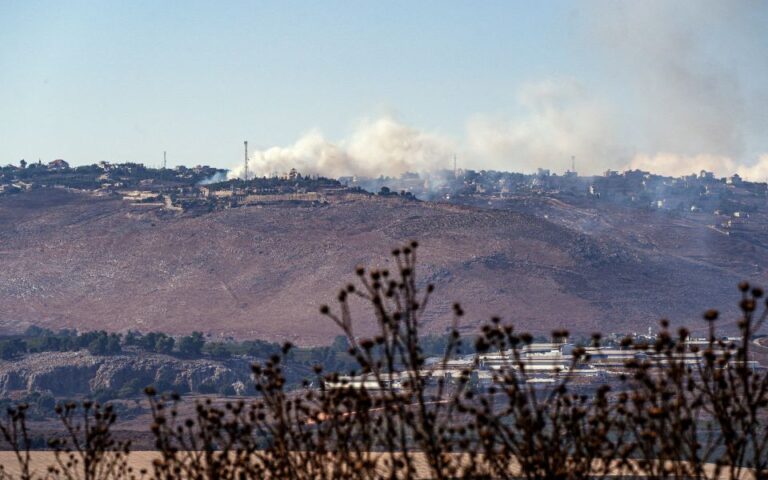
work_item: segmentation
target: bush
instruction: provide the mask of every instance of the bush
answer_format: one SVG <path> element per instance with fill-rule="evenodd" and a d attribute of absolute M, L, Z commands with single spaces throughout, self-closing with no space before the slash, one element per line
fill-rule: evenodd
<path fill-rule="evenodd" d="M 106 332 L 100 331 L 88 336 L 89 338 L 94 337 L 88 344 L 87 347 L 88 351 L 93 355 L 115 355 L 122 352 L 120 338 L 117 334 L 107 334 Z"/>
<path fill-rule="evenodd" d="M 206 345 L 206 350 L 212 357 L 220 359 L 226 359 L 231 357 L 231 353 L 227 345 L 220 342 L 216 342 Z"/>
<path fill-rule="evenodd" d="M 117 393 L 116 398 L 129 398 L 142 393 L 144 388 L 150 383 L 141 378 L 134 378 L 124 383 Z"/>
<path fill-rule="evenodd" d="M 197 357 L 201 356 L 203 347 L 206 343 L 201 332 L 193 332 L 192 334 L 181 338 L 179 342 L 179 352 L 183 355 L 193 357 Z"/>
<path fill-rule="evenodd" d="M 218 389 L 218 393 L 223 396 L 235 396 L 236 392 L 233 386 L 231 385 L 223 385 Z"/>
<path fill-rule="evenodd" d="M 213 394 L 217 393 L 217 389 L 215 385 L 208 383 L 203 383 L 198 386 L 197 391 L 198 393 L 203 394 Z"/>
<path fill-rule="evenodd" d="M 350 378 L 317 366 L 311 383 L 296 391 L 289 391 L 284 362 L 294 354 L 289 343 L 267 361 L 253 366 L 256 401 L 215 404 L 209 399 L 198 402 L 191 418 L 180 416 L 178 395 L 158 395 L 154 387 L 147 390 L 153 417 L 152 431 L 160 458 L 153 465 L 155 478 L 235 479 L 240 478 L 480 478 L 583 479 L 622 475 L 652 478 L 765 478 L 768 462 L 768 374 L 751 363 L 752 338 L 768 316 L 768 308 L 759 308 L 764 291 L 741 283 L 739 341 L 725 341 L 716 336 L 717 311 L 705 313 L 710 336 L 703 348 L 690 344 L 686 328 L 673 333 L 668 322 L 662 320 L 660 333 L 647 344 L 625 338 L 621 346 L 639 353 L 628 360 L 618 383 L 586 390 L 569 375 L 589 358 L 586 348 L 575 345 L 570 363 L 547 387 L 539 387 L 524 354 L 535 338 L 496 318 L 484 325 L 474 341 L 475 362 L 447 376 L 453 355 L 465 344 L 457 330 L 465 312 L 457 303 L 453 310 L 453 326 L 445 341 L 441 360 L 430 372 L 425 369 L 425 349 L 419 331 L 434 288 L 419 289 L 416 279 L 416 243 L 393 252 L 397 271 L 358 269 L 359 281 L 340 290 L 336 307 L 323 306 L 320 311 L 343 332 L 359 378 Z M 96 439 L 89 446 L 78 443 L 81 431 L 73 428 L 75 406 L 57 410 L 78 450 L 53 442 L 60 459 L 64 451 L 97 464 L 128 448 L 113 441 L 110 433 L 114 412 L 83 405 L 86 438 Z M 11 407 L 0 432 L 18 455 L 24 472 L 24 451 L 30 447 L 24 426 L 26 406 Z M 378 328 L 375 337 L 358 338 L 348 302 L 351 294 L 366 301 Z M 500 360 L 496 368 L 484 371 L 493 380 L 484 388 L 479 383 L 480 356 L 491 354 Z M 324 349 L 303 352 L 319 358 L 338 354 L 342 341 Z M 568 331 L 555 331 L 552 336 L 557 341 L 569 338 Z M 204 384 L 198 390 L 213 394 L 215 386 Z M 598 333 L 590 340 L 596 348 L 602 342 Z M 444 341 L 433 338 L 427 341 L 433 346 Z"/>
<path fill-rule="evenodd" d="M 10 339 L 6 340 L 0 341 L 0 359 L 7 360 L 12 360 L 21 355 L 27 351 L 25 342 L 20 339 Z"/>

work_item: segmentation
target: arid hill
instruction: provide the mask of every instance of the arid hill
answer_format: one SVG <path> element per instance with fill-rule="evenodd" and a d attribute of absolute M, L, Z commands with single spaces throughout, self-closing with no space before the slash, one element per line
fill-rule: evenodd
<path fill-rule="evenodd" d="M 320 304 L 332 302 L 339 287 L 354 279 L 354 265 L 390 267 L 389 252 L 395 246 L 412 238 L 421 241 L 419 278 L 437 285 L 425 331 L 443 332 L 450 323 L 452 302 L 460 300 L 468 313 L 467 328 L 497 313 L 526 331 L 543 332 L 562 327 L 585 334 L 595 330 L 622 332 L 645 331 L 662 316 L 693 326 L 701 326 L 700 313 L 705 307 L 730 308 L 738 300 L 734 285 L 741 279 L 766 282 L 765 239 L 757 232 L 751 237 L 728 236 L 700 222 L 667 214 L 618 209 L 608 210 L 550 200 L 510 200 L 493 206 L 465 206 L 375 197 L 312 207 L 292 205 L 243 207 L 194 216 L 177 216 L 151 206 L 131 206 L 121 200 L 49 188 L 0 198 L 0 328 L 5 332 L 20 330 L 31 324 L 52 328 L 161 331 L 183 334 L 197 329 L 207 333 L 312 344 L 327 342 L 337 334 L 335 327 L 317 313 Z M 368 332 L 373 322 L 360 314 L 360 334 Z"/>

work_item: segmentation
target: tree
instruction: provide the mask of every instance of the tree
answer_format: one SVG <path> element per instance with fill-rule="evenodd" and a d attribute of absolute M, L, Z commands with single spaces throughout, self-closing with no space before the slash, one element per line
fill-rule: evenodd
<path fill-rule="evenodd" d="M 225 344 L 220 342 L 215 342 L 217 343 L 210 344 L 207 350 L 209 354 L 213 357 L 218 358 L 222 358 L 222 359 L 231 357 L 231 353 Z"/>
<path fill-rule="evenodd" d="M 62 351 L 65 344 L 60 337 L 52 336 L 46 336 L 41 338 L 38 349 L 40 351 Z"/>
<path fill-rule="evenodd" d="M 87 346 L 88 351 L 93 355 L 113 355 L 121 353 L 121 347 L 120 336 L 114 333 L 110 334 L 102 331 L 101 332 L 97 332 L 95 337 Z"/>
<path fill-rule="evenodd" d="M 126 334 L 124 340 L 124 344 L 127 346 L 139 345 L 141 338 L 141 334 L 130 329 Z"/>
<path fill-rule="evenodd" d="M 350 345 L 348 340 L 346 336 L 342 335 L 337 335 L 334 340 L 331 346 L 331 349 L 336 352 L 342 352 L 346 353 L 349 349 Z"/>
<path fill-rule="evenodd" d="M 175 344 L 175 340 L 171 337 L 164 334 L 160 334 L 156 339 L 154 351 L 158 353 L 168 354 L 172 352 Z"/>
<path fill-rule="evenodd" d="M 20 339 L 12 339 L 0 343 L 0 358 L 7 360 L 11 360 L 20 355 L 26 352 L 26 344 Z"/>
<path fill-rule="evenodd" d="M 99 335 L 89 343 L 87 347 L 88 351 L 93 355 L 106 355 L 108 348 L 108 337 L 105 335 Z"/>
<path fill-rule="evenodd" d="M 137 345 L 144 350 L 149 352 L 166 353 L 170 353 L 173 349 L 175 343 L 174 339 L 163 333 L 151 332 L 143 336 L 130 340 L 136 342 Z"/>
<path fill-rule="evenodd" d="M 107 354 L 114 355 L 118 354 L 122 352 L 121 345 L 121 338 L 119 334 L 112 333 L 109 336 L 107 343 Z"/>
<path fill-rule="evenodd" d="M 24 335 L 30 337 L 36 337 L 53 335 L 53 331 L 34 325 L 32 325 L 25 330 Z"/>
<path fill-rule="evenodd" d="M 191 356 L 200 356 L 205 342 L 202 332 L 193 332 L 192 334 L 181 338 L 179 342 L 179 352 L 184 355 Z"/>
<path fill-rule="evenodd" d="M 246 348 L 249 355 L 256 357 L 261 357 L 265 358 L 277 353 L 280 351 L 280 346 L 276 344 L 267 342 L 262 340 L 251 340 L 243 342 L 243 344 Z"/>

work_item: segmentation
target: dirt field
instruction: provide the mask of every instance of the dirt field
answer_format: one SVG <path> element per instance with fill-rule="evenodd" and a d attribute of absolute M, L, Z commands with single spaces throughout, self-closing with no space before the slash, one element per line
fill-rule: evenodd
<path fill-rule="evenodd" d="M 153 460 L 159 457 L 156 451 L 137 451 L 131 453 L 129 457 L 129 464 L 137 474 L 144 468 L 151 474 Z M 49 465 L 54 465 L 56 461 L 53 453 L 46 451 L 32 453 L 32 461 L 33 469 L 38 473 L 44 473 Z M 12 452 L 0 451 L 0 463 L 4 468 L 5 472 L 15 476 L 19 474 L 18 463 Z M 429 478 L 427 465 L 425 459 L 417 454 L 415 464 L 418 474 L 413 478 L 422 479 Z M 625 468 L 612 467 L 611 477 L 637 477 L 639 469 L 635 463 L 634 467 L 635 471 L 631 472 Z M 715 478 L 715 469 L 714 465 L 709 465 L 705 468 L 707 478 Z M 754 472 L 745 469 L 740 478 L 745 479 L 755 478 Z M 510 475 L 520 474 L 520 467 L 514 462 L 510 467 Z M 381 468 L 382 479 L 387 476 L 386 468 Z M 727 474 L 722 472 L 716 478 L 730 478 Z"/>

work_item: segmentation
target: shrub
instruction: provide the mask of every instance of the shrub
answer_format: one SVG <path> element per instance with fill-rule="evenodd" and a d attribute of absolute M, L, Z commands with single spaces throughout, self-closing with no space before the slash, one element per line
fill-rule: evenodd
<path fill-rule="evenodd" d="M 709 311 L 704 315 L 710 333 L 703 348 L 690 344 L 686 328 L 673 332 L 666 320 L 653 342 L 622 341 L 623 347 L 640 353 L 628 361 L 619 382 L 586 390 L 569 374 L 590 358 L 585 346 L 574 346 L 571 361 L 546 389 L 537 387 L 525 353 L 535 338 L 496 318 L 484 325 L 469 347 L 457 332 L 464 313 L 461 305 L 454 305 L 452 329 L 444 339 L 429 338 L 426 351 L 419 333 L 434 287 L 420 289 L 416 277 L 416 243 L 393 251 L 397 271 L 357 269 L 358 281 L 339 290 L 336 307 L 322 306 L 321 311 L 345 335 L 324 352 L 336 354 L 344 343 L 355 362 L 354 378 L 316 366 L 313 378 L 291 392 L 284 364 L 293 355 L 290 343 L 253 369 L 257 400 L 215 404 L 209 399 L 198 401 L 192 418 L 180 417 L 178 394 L 158 395 L 154 388 L 146 389 L 154 419 L 151 429 L 160 458 L 153 464 L 155 478 L 235 479 L 240 478 L 544 478 L 563 479 L 602 478 L 616 474 L 652 478 L 765 478 L 768 470 L 768 374 L 751 364 L 751 341 L 768 316 L 768 308 L 758 308 L 764 292 L 742 283 L 738 342 L 716 337 L 717 312 Z M 69 459 L 83 459 L 71 469 L 114 457 L 104 453 L 127 451 L 127 446 L 115 443 L 110 434 L 115 412 L 84 404 L 82 430 L 74 430 L 74 406 L 57 410 L 68 432 L 91 432 L 98 441 L 89 445 L 70 438 Z M 23 405 L 12 409 L 1 431 L 23 467 L 29 445 Z M 352 298 L 366 302 L 378 328 L 374 337 L 359 338 L 349 305 Z M 452 357 L 462 346 L 479 354 L 456 375 L 447 375 Z M 477 372 L 482 356 L 492 354 L 499 360 L 498 368 L 486 371 L 493 381 L 486 387 L 479 385 Z M 441 361 L 425 371 L 426 354 L 443 342 Z M 569 338 L 568 331 L 555 331 L 555 342 Z M 590 342 L 599 349 L 602 337 L 595 333 Z M 54 443 L 58 459 L 67 449 Z M 200 390 L 214 390 L 212 385 L 201 385 Z M 110 472 L 123 472 L 125 467 L 111 468 Z"/>
<path fill-rule="evenodd" d="M 192 334 L 181 338 L 178 343 L 179 352 L 183 355 L 193 357 L 199 357 L 202 353 L 203 346 L 206 344 L 202 333 L 198 332 L 193 332 Z"/>

